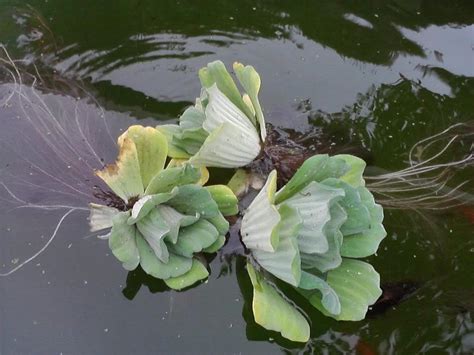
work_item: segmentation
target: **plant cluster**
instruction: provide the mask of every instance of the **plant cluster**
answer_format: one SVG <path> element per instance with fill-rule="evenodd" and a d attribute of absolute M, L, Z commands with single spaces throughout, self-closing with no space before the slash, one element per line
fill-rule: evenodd
<path fill-rule="evenodd" d="M 234 193 L 241 190 L 249 175 L 239 169 L 229 185 L 206 185 L 209 175 L 208 167 L 237 168 L 248 166 L 260 155 L 266 136 L 265 120 L 258 96 L 261 84 L 260 78 L 253 67 L 235 63 L 233 69 L 244 92 L 240 91 L 222 62 L 217 61 L 200 70 L 199 75 L 202 85 L 202 91 L 194 106 L 187 109 L 179 119 L 179 124 L 153 127 L 132 126 L 118 139 L 119 155 L 116 162 L 96 173 L 122 203 L 111 206 L 91 204 L 90 226 L 93 231 L 110 229 L 106 237 L 113 254 L 127 270 L 133 270 L 139 266 L 148 274 L 163 280 L 171 288 L 180 290 L 208 277 L 209 273 L 203 254 L 217 252 L 225 243 L 230 222 L 224 217 L 239 214 L 238 199 Z M 351 155 L 316 155 L 307 159 L 286 185 L 277 190 L 277 170 L 270 173 L 262 189 L 243 213 L 241 228 L 241 239 L 248 251 L 247 270 L 254 289 L 252 305 L 255 321 L 267 329 L 277 331 L 290 340 L 305 341 L 309 340 L 310 328 L 306 319 L 292 304 L 279 286 L 283 283 L 292 288 L 322 313 L 339 320 L 359 320 L 364 318 L 368 308 L 381 296 L 379 275 L 370 264 L 359 260 L 375 253 L 386 234 L 382 224 L 383 211 L 365 185 L 363 177 L 365 162 Z"/>

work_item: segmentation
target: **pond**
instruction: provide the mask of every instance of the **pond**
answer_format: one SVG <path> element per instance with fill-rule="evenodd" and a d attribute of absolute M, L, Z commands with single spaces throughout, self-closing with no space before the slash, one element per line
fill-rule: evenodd
<path fill-rule="evenodd" d="M 113 162 L 116 154 L 112 139 L 132 124 L 175 123 L 184 109 L 193 104 L 201 89 L 197 70 L 220 58 L 229 68 L 235 60 L 255 66 L 262 79 L 260 98 L 268 123 L 282 135 L 294 138 L 314 152 L 348 152 L 363 157 L 374 172 L 396 171 L 407 167 L 409 149 L 417 142 L 462 122 L 471 132 L 449 155 L 454 161 L 473 148 L 474 90 L 474 3 L 467 1 L 296 1 L 290 2 L 266 1 L 111 1 L 32 0 L 28 2 L 4 0 L 0 5 L 0 42 L 24 70 L 39 79 L 38 98 L 74 132 L 85 130 L 102 153 L 100 161 Z M 409 204 L 386 209 L 384 224 L 388 233 L 377 254 L 368 259 L 381 275 L 382 284 L 401 294 L 396 302 L 358 322 L 338 322 L 315 311 L 311 317 L 311 340 L 307 343 L 293 343 L 255 324 L 250 309 L 251 286 L 242 256 L 224 257 L 219 254 L 210 261 L 210 280 L 182 292 L 172 291 L 140 270 L 127 273 L 111 254 L 106 242 L 89 233 L 86 210 L 76 209 L 55 229 L 65 210 L 35 210 L 15 208 L 5 202 L 0 214 L 0 273 L 7 273 L 48 244 L 43 253 L 13 274 L 0 278 L 0 354 L 229 354 L 320 353 L 393 354 L 438 353 L 461 354 L 474 353 L 474 208 L 472 204 L 437 210 L 414 210 Z M 9 182 L 32 200 L 86 207 L 88 188 L 83 179 L 84 165 L 80 160 L 66 170 L 49 161 L 48 151 L 69 153 L 67 143 L 81 145 L 81 137 L 65 139 L 41 150 L 47 140 L 35 140 L 35 132 L 12 123 L 15 116 L 27 113 L 0 107 L 0 122 L 9 117 L 0 134 L 0 175 L 2 186 Z M 48 180 L 39 181 L 18 159 L 50 168 Z M 473 177 L 473 164 L 459 172 L 451 187 Z M 0 99 L 6 96 L 13 84 L 1 76 Z M 14 190 L 1 190 L 1 201 L 17 196 Z M 472 198 L 474 187 L 470 180 L 461 189 Z M 106 120 L 111 132 L 105 132 L 97 117 Z M 24 75 L 25 85 L 30 85 L 32 76 Z M 44 111 L 31 111 L 32 117 Z"/>

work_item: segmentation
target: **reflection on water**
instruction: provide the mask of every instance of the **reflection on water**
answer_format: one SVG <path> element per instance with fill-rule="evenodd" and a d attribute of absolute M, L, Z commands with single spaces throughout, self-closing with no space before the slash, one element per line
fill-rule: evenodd
<path fill-rule="evenodd" d="M 363 3 L 328 1 L 282 3 L 275 1 L 220 2 L 217 10 L 215 2 L 117 1 L 31 1 L 28 8 L 20 0 L 0 3 L 0 40 L 14 57 L 36 64 L 28 70 L 39 75 L 47 91 L 38 86 L 38 95 L 56 116 L 64 119 L 64 129 L 87 128 L 101 159 L 112 161 L 116 150 L 106 131 L 96 128 L 102 117 L 93 100 L 99 101 L 112 137 L 139 118 L 145 124 L 176 118 L 200 91 L 196 70 L 217 57 L 229 64 L 236 60 L 254 65 L 263 77 L 262 100 L 269 122 L 285 135 L 313 151 L 350 149 L 365 157 L 371 165 L 391 171 L 407 166 L 407 150 L 417 141 L 455 123 L 472 121 L 474 109 L 474 53 L 472 49 L 474 6 L 468 1 L 375 1 Z M 401 303 L 390 307 L 381 315 L 356 323 L 339 323 L 309 311 L 313 337 L 307 345 L 290 343 L 256 325 L 249 311 L 251 290 L 242 257 L 213 259 L 211 281 L 182 292 L 168 292 L 162 284 L 137 270 L 127 275 L 108 253 L 105 243 L 88 235 L 85 212 L 70 215 L 46 253 L 12 277 L 0 279 L 0 353 L 6 353 L 104 353 L 273 353 L 277 352 L 386 354 L 448 351 L 452 353 L 474 352 L 474 335 L 472 297 L 473 271 L 472 206 L 433 214 L 419 214 L 388 210 L 385 224 L 389 234 L 378 255 L 370 260 L 386 283 L 409 281 L 421 286 Z M 81 194 L 42 193 L 31 184 L 45 184 L 57 190 L 56 176 L 88 195 L 91 186 L 84 165 L 72 160 L 71 170 L 52 164 L 51 152 L 66 154 L 68 144 L 85 150 L 79 135 L 48 147 L 30 130 L 15 123 L 14 117 L 24 115 L 17 104 L 0 110 L 3 125 L 0 175 L 15 187 L 14 194 L 29 200 L 84 205 Z M 4 203 L 0 221 L 2 232 L 0 270 L 8 270 L 43 246 L 64 211 L 26 211 Z M 31 162 L 55 174 L 48 180 L 45 176 L 31 177 Z M 29 117 L 42 117 L 43 111 L 28 107 Z M 2 76 L 2 98 L 12 89 Z M 454 155 L 472 149 L 467 141 Z M 472 167 L 461 172 L 464 177 L 472 175 Z M 11 196 L 3 189 L 1 197 L 11 201 Z"/>
<path fill-rule="evenodd" d="M 137 112 L 140 118 L 147 114 L 163 118 L 176 116 L 194 97 L 199 86 L 194 79 L 196 71 L 206 63 L 218 57 L 227 62 L 238 60 L 252 63 L 265 78 L 265 85 L 270 88 L 263 98 L 270 113 L 287 112 L 294 99 L 311 98 L 316 107 L 328 111 L 336 111 L 355 100 L 357 93 L 367 91 L 372 84 L 395 82 L 400 72 L 410 79 L 420 80 L 432 90 L 446 94 L 447 89 L 440 80 L 420 72 L 416 66 L 440 67 L 457 74 L 472 75 L 472 7 L 467 1 L 458 1 L 447 6 L 439 2 L 425 1 L 410 2 L 398 1 L 388 3 L 381 1 L 355 5 L 346 2 L 320 1 L 282 5 L 277 2 L 243 2 L 237 7 L 229 1 L 219 2 L 219 16 L 212 2 L 181 1 L 175 7 L 165 2 L 123 1 L 108 8 L 107 2 L 86 1 L 86 3 L 47 1 L 34 1 L 28 9 L 19 2 L 0 11 L 5 29 L 3 42 L 19 52 L 44 62 L 67 75 L 92 81 L 103 106 L 111 105 L 115 109 Z M 173 101 L 174 106 L 162 107 L 158 104 L 146 104 L 155 100 L 164 105 Z M 362 19 L 372 26 L 360 26 Z M 281 118 L 278 123 L 289 125 Z"/>

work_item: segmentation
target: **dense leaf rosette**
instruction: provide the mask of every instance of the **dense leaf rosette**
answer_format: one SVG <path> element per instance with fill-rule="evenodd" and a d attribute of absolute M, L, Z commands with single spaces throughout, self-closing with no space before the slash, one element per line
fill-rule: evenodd
<path fill-rule="evenodd" d="M 382 224 L 383 218 L 383 211 L 381 206 L 375 203 L 373 196 L 364 186 L 362 175 L 366 165 L 361 159 L 348 155 L 339 155 L 332 157 L 325 155 L 316 155 L 306 161 L 287 184 L 276 193 L 276 170 L 271 173 L 265 185 L 245 212 L 241 228 L 242 241 L 251 252 L 253 259 L 267 272 L 293 286 L 314 306 L 327 315 L 339 320 L 360 320 L 364 318 L 369 305 L 373 304 L 380 296 L 379 275 L 370 264 L 351 258 L 362 258 L 374 254 L 386 233 Z M 265 319 L 256 317 L 256 321 L 263 326 L 269 323 Z M 252 269 L 248 271 L 253 281 L 256 271 Z M 283 317 L 294 317 L 295 309 Z M 266 296 L 273 298 L 282 296 L 278 293 Z M 254 310 L 259 307 L 254 298 Z M 288 330 L 281 330 L 282 335 L 288 334 Z M 282 298 L 278 302 L 287 302 Z"/>
<path fill-rule="evenodd" d="M 200 98 L 196 99 L 196 104 L 186 110 L 180 118 L 178 125 L 161 125 L 156 128 L 167 137 L 169 148 L 168 155 L 173 158 L 187 158 L 194 166 L 201 166 L 234 168 L 244 166 L 252 162 L 259 154 L 261 150 L 261 145 L 265 140 L 266 136 L 265 121 L 258 97 L 261 83 L 259 75 L 252 66 L 246 66 L 235 62 L 233 68 L 240 83 L 246 92 L 242 96 L 231 76 L 221 61 L 215 61 L 200 70 L 199 75 L 203 87 Z"/>
<path fill-rule="evenodd" d="M 171 161 L 164 170 L 168 147 L 166 139 L 158 130 L 150 127 L 132 126 L 118 139 L 119 157 L 115 163 L 96 173 L 123 202 L 123 208 L 120 208 L 91 204 L 90 226 L 93 231 L 112 228 L 107 236 L 111 251 L 127 270 L 134 270 L 139 264 L 145 272 L 166 282 L 169 287 L 179 289 L 186 287 L 208 276 L 207 268 L 196 257 L 196 253 L 217 251 L 224 243 L 229 226 L 224 216 L 236 214 L 238 210 L 237 199 L 230 189 L 224 185 L 202 186 L 207 171 L 179 161 Z"/>

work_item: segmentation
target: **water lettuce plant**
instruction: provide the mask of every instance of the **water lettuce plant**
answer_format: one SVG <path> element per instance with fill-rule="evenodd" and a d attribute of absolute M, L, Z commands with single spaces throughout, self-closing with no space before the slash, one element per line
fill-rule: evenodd
<path fill-rule="evenodd" d="M 266 134 L 264 115 L 258 98 L 261 82 L 259 75 L 252 66 L 245 66 L 239 63 L 234 63 L 233 68 L 238 80 L 246 92 L 242 95 L 229 72 L 221 61 L 215 61 L 200 70 L 199 75 L 202 86 L 201 97 L 196 99 L 196 104 L 185 111 L 180 118 L 178 125 L 161 125 L 156 128 L 167 137 L 169 148 L 168 155 L 172 158 L 187 158 L 192 165 L 199 166 L 234 168 L 245 166 L 252 162 L 261 152 L 261 146 L 265 140 Z"/>
<path fill-rule="evenodd" d="M 111 251 L 127 270 L 134 270 L 139 264 L 146 273 L 163 280 L 170 288 L 181 289 L 209 276 L 207 269 L 198 253 L 214 253 L 224 244 L 229 225 L 224 216 L 238 213 L 237 199 L 230 189 L 224 185 L 202 186 L 201 170 L 188 163 L 171 161 L 165 169 L 168 146 L 165 136 L 153 127 L 132 126 L 118 138 L 119 154 L 116 163 L 96 172 L 117 197 L 107 206 L 90 203 L 90 224 L 92 232 L 112 228 L 106 236 Z"/>
<path fill-rule="evenodd" d="M 268 329 L 278 331 L 285 337 L 295 341 L 306 341 L 309 336 L 309 325 L 301 313 L 289 303 L 275 286 L 272 277 L 281 280 L 292 286 L 313 306 L 326 315 L 339 320 L 360 320 L 364 318 L 368 309 L 381 295 L 379 275 L 370 264 L 356 259 L 374 255 L 386 233 L 382 224 L 383 208 L 375 202 L 373 196 L 364 186 L 363 172 L 365 168 L 365 161 L 350 155 L 316 155 L 307 159 L 287 184 L 277 192 L 276 188 L 277 172 L 272 171 L 262 189 L 247 209 L 242 221 L 241 231 L 242 241 L 251 253 L 251 261 L 246 265 L 254 288 L 253 307 L 254 316 L 257 323 Z"/>

